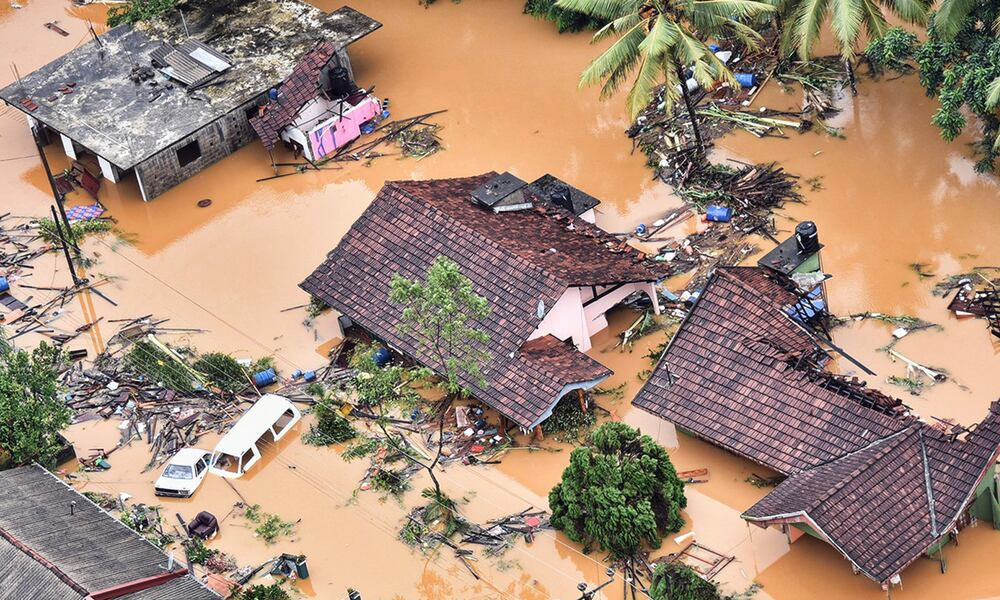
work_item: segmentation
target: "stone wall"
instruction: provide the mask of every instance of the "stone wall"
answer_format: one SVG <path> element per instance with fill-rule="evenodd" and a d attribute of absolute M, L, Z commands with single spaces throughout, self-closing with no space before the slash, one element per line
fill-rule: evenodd
<path fill-rule="evenodd" d="M 247 110 L 257 105 L 255 99 L 151 157 L 134 167 L 145 199 L 150 200 L 236 151 L 257 138 L 247 119 Z M 193 141 L 198 141 L 201 157 L 182 167 L 177 152 Z"/>

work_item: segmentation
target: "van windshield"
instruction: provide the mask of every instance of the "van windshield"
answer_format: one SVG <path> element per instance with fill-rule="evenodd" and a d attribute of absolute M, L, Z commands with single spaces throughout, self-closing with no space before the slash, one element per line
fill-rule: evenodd
<path fill-rule="evenodd" d="M 193 471 L 191 466 L 171 464 L 166 467 L 163 474 L 164 477 L 172 479 L 179 479 L 188 480 L 193 479 Z"/>

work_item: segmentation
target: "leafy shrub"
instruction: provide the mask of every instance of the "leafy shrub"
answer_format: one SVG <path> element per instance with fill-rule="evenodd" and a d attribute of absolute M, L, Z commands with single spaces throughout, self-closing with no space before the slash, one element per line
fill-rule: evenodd
<path fill-rule="evenodd" d="M 322 446 L 349 441 L 357 437 L 358 432 L 349 421 L 325 402 L 317 402 L 314 410 L 317 420 L 302 437 L 304 443 L 316 446 Z"/>
<path fill-rule="evenodd" d="M 865 54 L 874 69 L 878 71 L 887 70 L 894 70 L 899 71 L 907 69 L 905 61 L 911 59 L 917 47 L 918 35 L 897 27 L 888 30 L 884 37 L 873 40 L 866 49 Z"/>
<path fill-rule="evenodd" d="M 253 585 L 238 592 L 231 596 L 231 600 L 290 600 L 290 595 L 278 583 L 267 585 Z"/>
<path fill-rule="evenodd" d="M 173 9 L 176 4 L 176 0 L 133 0 L 126 3 L 113 6 L 107 12 L 107 23 L 109 27 L 113 27 L 124 24 L 134 24 L 139 22 L 151 20 Z"/>
<path fill-rule="evenodd" d="M 248 376 L 244 370 L 234 358 L 226 354 L 215 352 L 201 355 L 193 364 L 193 368 L 203 374 L 211 385 L 217 387 L 226 393 L 237 393 L 247 388 L 249 384 Z"/>
<path fill-rule="evenodd" d="M 192 375 L 171 357 L 153 343 L 147 340 L 140 340 L 135 342 L 124 358 L 124 365 L 125 369 L 135 374 L 142 375 L 153 381 L 177 392 L 187 393 L 192 391 L 194 387 Z"/>
<path fill-rule="evenodd" d="M 683 482 L 679 479 L 666 451 L 651 438 L 624 423 L 612 422 L 603 425 L 590 434 L 587 445 L 574 450 L 560 482 L 549 493 L 549 504 L 552 511 L 551 524 L 573 540 L 584 545 L 584 552 L 589 551 L 595 546 L 611 553 L 614 559 L 632 558 L 645 544 L 652 548 L 659 548 L 663 533 L 679 531 L 684 522 L 679 512 L 686 506 Z"/>

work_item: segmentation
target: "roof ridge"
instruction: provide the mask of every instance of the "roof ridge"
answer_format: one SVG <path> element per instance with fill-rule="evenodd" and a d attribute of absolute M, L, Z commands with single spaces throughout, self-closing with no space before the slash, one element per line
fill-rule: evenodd
<path fill-rule="evenodd" d="M 813 470 L 851 457 L 897 437 L 901 438 L 892 444 L 888 444 L 877 452 L 872 459 L 866 461 L 839 479 L 837 483 L 827 491 L 825 496 L 811 503 L 803 512 L 807 513 L 816 509 L 821 503 L 844 487 L 849 481 L 854 479 L 891 451 L 896 448 L 905 436 L 901 435 L 909 432 L 915 428 L 911 425 L 875 440 L 867 445 L 856 450 L 801 472 L 805 473 Z"/>
<path fill-rule="evenodd" d="M 931 534 L 935 539 L 938 535 L 936 508 L 934 497 L 928 458 L 928 450 L 923 435 L 923 428 L 918 428 L 918 436 L 920 445 L 925 484 L 925 495 L 927 500 L 931 524 Z"/>
<path fill-rule="evenodd" d="M 548 278 L 564 287 L 563 294 L 571 285 L 564 277 L 558 277 L 542 266 L 527 259 L 498 243 L 492 238 L 482 234 L 451 214 L 411 193 L 398 185 L 402 181 L 387 181 L 384 187 L 390 187 L 412 201 L 417 202 L 431 210 L 436 214 L 442 215 L 450 222 L 483 238 L 489 245 L 514 258 L 516 262 L 521 263 L 541 273 Z M 467 178 L 450 178 L 454 179 L 469 179 L 489 174 L 484 174 Z M 405 182 L 414 180 L 401 180 Z"/>

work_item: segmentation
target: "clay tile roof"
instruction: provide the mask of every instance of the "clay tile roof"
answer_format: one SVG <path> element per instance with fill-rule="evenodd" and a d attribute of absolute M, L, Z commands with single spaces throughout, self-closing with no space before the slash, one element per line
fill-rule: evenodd
<path fill-rule="evenodd" d="M 564 384 L 565 373 L 546 375 L 542 369 L 564 363 L 571 373 L 582 373 L 589 377 L 596 369 L 582 357 L 567 362 L 563 353 L 548 355 L 533 344 L 521 350 L 541 322 L 539 308 L 545 316 L 570 286 L 655 280 L 660 276 L 635 249 L 623 248 L 616 239 L 560 208 L 545 208 L 498 214 L 470 202 L 471 192 L 496 174 L 488 173 L 474 177 L 426 181 L 389 182 L 321 265 L 300 286 L 414 359 L 427 363 L 412 340 L 398 335 L 400 307 L 388 303 L 389 285 L 394 274 L 422 280 L 429 266 L 439 254 L 451 258 L 472 282 L 474 289 L 488 300 L 492 313 L 480 327 L 488 333 L 490 359 L 483 372 L 489 386 L 482 390 L 472 382 L 464 383 L 480 398 L 523 427 L 534 426 L 550 410 Z"/>
<path fill-rule="evenodd" d="M 328 41 L 321 41 L 306 55 L 282 83 L 279 89 L 280 93 L 278 102 L 268 102 L 266 113 L 249 118 L 249 122 L 268 150 L 273 149 L 280 139 L 280 131 L 293 122 L 300 109 L 310 100 L 315 97 L 319 86 L 319 75 L 323 68 L 336 52 L 336 47 Z"/>
<path fill-rule="evenodd" d="M 611 375 L 612 371 L 599 362 L 580 352 L 571 343 L 562 341 L 551 335 L 546 335 L 524 343 L 521 348 L 521 354 L 530 362 L 536 365 L 538 369 L 543 370 L 549 374 L 553 380 L 565 385 L 573 383 L 597 380 L 606 378 Z"/>
<path fill-rule="evenodd" d="M 719 268 L 664 353 L 654 372 L 634 400 L 634 404 L 724 448 L 786 475 L 825 462 L 905 427 L 906 422 L 865 407 L 788 364 L 787 356 L 818 351 L 813 339 L 783 309 L 797 298 L 763 269 L 748 267 Z"/>
<path fill-rule="evenodd" d="M 1000 406 L 995 402 L 988 417 L 964 440 L 949 437 L 923 423 L 917 423 L 828 463 L 794 474 L 743 514 L 745 519 L 762 522 L 783 519 L 806 522 L 826 536 L 833 545 L 869 577 L 883 584 L 920 556 L 942 536 L 953 530 L 978 483 L 995 459 L 1000 448 Z"/>

